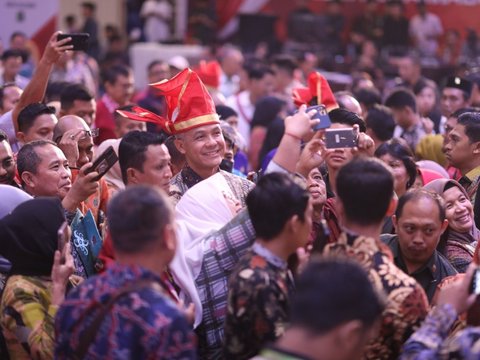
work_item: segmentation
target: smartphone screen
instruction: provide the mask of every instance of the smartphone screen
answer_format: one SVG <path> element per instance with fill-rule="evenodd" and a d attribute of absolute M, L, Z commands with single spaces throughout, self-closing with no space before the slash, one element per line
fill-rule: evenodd
<path fill-rule="evenodd" d="M 77 33 L 73 34 L 60 34 L 57 36 L 57 40 L 61 40 L 69 37 L 72 39 L 68 44 L 74 45 L 73 46 L 73 51 L 86 51 L 88 48 L 88 43 L 90 35 L 87 33 Z"/>

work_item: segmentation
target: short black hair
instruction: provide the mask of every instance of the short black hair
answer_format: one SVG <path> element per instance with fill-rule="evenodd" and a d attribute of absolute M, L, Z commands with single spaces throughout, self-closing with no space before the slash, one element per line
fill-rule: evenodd
<path fill-rule="evenodd" d="M 375 88 L 361 88 L 354 92 L 355 98 L 369 110 L 370 109 L 375 105 L 380 104 L 382 103 L 381 96 L 380 92 Z"/>
<path fill-rule="evenodd" d="M 45 96 L 44 103 L 48 103 L 52 101 L 60 101 L 61 97 L 65 90 L 71 83 L 64 81 L 54 81 L 56 82 L 52 82 L 48 83 Z"/>
<path fill-rule="evenodd" d="M 123 65 L 115 65 L 105 70 L 102 75 L 103 82 L 106 83 L 115 84 L 115 83 L 120 76 L 128 77 L 131 73 L 131 69 L 127 66 Z"/>
<path fill-rule="evenodd" d="M 246 72 L 249 79 L 262 79 L 265 75 L 269 74 L 273 75 L 273 72 L 269 66 L 263 61 L 259 59 L 254 58 L 246 61 L 243 67 Z"/>
<path fill-rule="evenodd" d="M 138 253 L 148 249 L 150 245 L 158 241 L 166 225 L 172 223 L 173 219 L 173 213 L 168 198 L 152 187 L 144 185 L 134 185 L 126 188 L 126 190 L 119 192 L 113 198 L 108 205 L 108 225 L 111 236 L 114 249 L 124 253 Z"/>
<path fill-rule="evenodd" d="M 465 132 L 468 138 L 471 143 L 478 142 L 480 141 L 480 112 L 468 112 L 461 115 L 458 119 L 458 124 L 465 126 Z"/>
<path fill-rule="evenodd" d="M 167 65 L 167 63 L 165 61 L 156 59 L 150 62 L 147 67 L 147 71 L 148 73 L 157 65 Z"/>
<path fill-rule="evenodd" d="M 360 132 L 366 132 L 366 126 L 364 120 L 357 115 L 357 114 L 342 108 L 338 108 L 330 111 L 328 114 L 332 123 L 337 123 L 342 124 L 349 125 L 353 127 L 353 125 L 358 125 Z"/>
<path fill-rule="evenodd" d="M 93 12 L 96 10 L 96 4 L 92 2 L 83 2 L 81 5 L 82 7 L 87 8 Z"/>
<path fill-rule="evenodd" d="M 407 190 L 414 184 L 417 174 L 417 167 L 414 160 L 414 156 L 408 145 L 395 137 L 379 146 L 375 152 L 375 156 L 379 158 L 387 154 L 401 161 L 404 165 L 409 176 L 409 179 L 406 185 Z"/>
<path fill-rule="evenodd" d="M 371 130 L 379 140 L 383 141 L 387 141 L 393 138 L 394 130 L 396 125 L 392 114 L 389 108 L 377 104 L 370 108 L 365 119 L 366 125 L 367 128 L 371 129 Z"/>
<path fill-rule="evenodd" d="M 68 110 L 72 108 L 74 104 L 74 101 L 78 100 L 83 101 L 90 101 L 94 98 L 90 91 L 82 84 L 69 84 L 63 91 L 60 97 L 61 109 L 64 110 Z"/>
<path fill-rule="evenodd" d="M 480 108 L 471 107 L 467 107 L 465 108 L 461 108 L 455 111 L 447 117 L 451 118 L 455 118 L 457 119 L 462 115 L 469 112 L 480 112 Z"/>
<path fill-rule="evenodd" d="M 36 153 L 37 148 L 43 147 L 49 144 L 53 145 L 57 148 L 57 144 L 49 140 L 36 140 L 28 143 L 22 146 L 17 155 L 17 169 L 20 177 L 26 171 L 35 174 L 37 173 L 38 167 L 42 159 L 38 156 L 37 151 Z"/>
<path fill-rule="evenodd" d="M 23 59 L 22 57 L 23 55 L 21 51 L 16 49 L 8 49 L 4 51 L 1 57 L 1 60 L 4 61 L 9 60 L 7 59 L 12 58 L 19 57 Z"/>
<path fill-rule="evenodd" d="M 146 159 L 145 153 L 149 145 L 160 145 L 164 144 L 164 137 L 159 134 L 149 132 L 137 131 L 132 131 L 125 135 L 120 142 L 119 147 L 119 162 L 121 170 L 123 183 L 127 184 L 127 168 L 133 168 L 140 171 L 143 171 L 143 166 Z"/>
<path fill-rule="evenodd" d="M 296 60 L 293 56 L 286 54 L 281 54 L 274 56 L 271 61 L 271 65 L 276 65 L 277 67 L 286 71 L 292 76 L 293 76 L 295 70 L 298 66 Z"/>
<path fill-rule="evenodd" d="M 38 116 L 46 114 L 51 115 L 55 115 L 56 109 L 52 106 L 48 106 L 42 103 L 31 103 L 21 110 L 18 116 L 18 123 L 19 131 L 26 133 L 33 125 L 35 121 Z"/>
<path fill-rule="evenodd" d="M 246 202 L 250 217 L 257 236 L 265 240 L 269 240 L 280 234 L 286 223 L 292 216 L 297 215 L 303 221 L 305 220 L 304 215 L 309 200 L 309 196 L 308 192 L 297 184 L 287 175 L 279 173 L 270 173 L 260 178 L 255 188 L 247 195 Z"/>
<path fill-rule="evenodd" d="M 291 303 L 291 326 L 305 328 L 313 334 L 324 334 L 340 325 L 353 320 L 359 320 L 367 328 L 373 325 L 381 315 L 385 307 L 385 300 L 381 294 L 377 292 L 369 279 L 365 270 L 357 263 L 347 258 L 343 259 L 337 258 L 317 258 L 311 260 L 296 281 L 296 290 Z"/>
<path fill-rule="evenodd" d="M 10 42 L 14 40 L 15 38 L 19 36 L 22 37 L 27 38 L 27 36 L 24 32 L 18 31 L 16 31 L 12 33 L 10 37 Z"/>
<path fill-rule="evenodd" d="M 339 198 L 344 205 L 345 214 L 347 219 L 361 225 L 374 225 L 380 223 L 385 216 L 393 195 L 394 187 L 394 181 L 391 173 L 382 162 L 376 159 L 358 158 L 351 161 L 341 168 L 337 176 L 337 194 Z"/>
<path fill-rule="evenodd" d="M 3 109 L 3 103 L 4 97 L 5 95 L 4 90 L 11 87 L 18 87 L 15 83 L 11 82 L 10 83 L 6 83 L 0 86 L 0 109 Z"/>
<path fill-rule="evenodd" d="M 439 219 L 442 224 L 446 217 L 444 205 L 442 198 L 437 194 L 422 188 L 418 189 L 412 189 L 408 191 L 403 195 L 399 199 L 395 213 L 396 218 L 400 219 L 403 213 L 404 208 L 406 204 L 413 201 L 417 201 L 423 198 L 432 200 L 437 207 L 439 211 Z"/>
<path fill-rule="evenodd" d="M 385 101 L 385 105 L 390 108 L 397 109 L 401 109 L 405 107 L 409 107 L 415 112 L 417 112 L 417 108 L 415 95 L 411 90 L 404 88 L 398 88 L 389 95 Z"/>

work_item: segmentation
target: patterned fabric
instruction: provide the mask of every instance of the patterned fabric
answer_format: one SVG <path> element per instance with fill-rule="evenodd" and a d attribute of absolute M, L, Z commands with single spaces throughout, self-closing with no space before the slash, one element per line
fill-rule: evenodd
<path fill-rule="evenodd" d="M 393 136 L 399 138 L 403 138 L 411 148 L 414 153 L 416 148 L 416 147 L 420 141 L 426 134 L 426 133 L 423 127 L 423 123 L 419 119 L 418 124 L 411 128 L 406 130 L 398 125 L 395 127 Z"/>
<path fill-rule="evenodd" d="M 445 251 L 448 260 L 451 264 L 457 271 L 461 273 L 465 273 L 469 265 L 472 261 L 478 241 L 477 240 L 469 242 L 467 239 L 463 238 L 454 239 L 449 236 L 447 240 Z"/>
<path fill-rule="evenodd" d="M 422 287 L 425 291 L 429 302 L 431 302 L 436 291 L 438 284 L 445 278 L 457 274 L 457 272 L 444 256 L 442 256 L 436 249 L 426 264 L 412 273 L 409 272 L 403 258 L 399 247 L 397 235 L 387 235 L 382 235 L 382 239 L 390 248 L 393 254 L 395 265 L 407 274 L 415 279 Z"/>
<path fill-rule="evenodd" d="M 420 324 L 427 314 L 428 305 L 425 293 L 418 283 L 395 266 L 388 253 L 383 251 L 380 241 L 368 237 L 348 235 L 344 233 L 340 237 L 337 243 L 327 245 L 324 252 L 325 256 L 345 256 L 356 259 L 366 270 L 372 283 L 377 290 L 386 294 L 387 305 L 382 316 L 382 322 L 379 336 L 368 345 L 365 351 L 364 359 L 394 359 L 398 357 L 401 347 L 406 340 Z"/>
<path fill-rule="evenodd" d="M 463 186 L 467 193 L 470 199 L 473 206 L 474 215 L 474 219 L 476 227 L 480 229 L 480 198 L 476 197 L 478 192 L 480 183 L 480 166 L 472 170 L 463 176 L 459 179 L 459 183 Z"/>
<path fill-rule="evenodd" d="M 278 258 L 257 243 L 238 263 L 230 278 L 228 297 L 228 307 L 225 325 L 225 334 L 224 355 L 226 359 L 248 359 L 257 354 L 266 343 L 274 341 L 283 335 L 289 318 L 289 298 L 293 293 L 294 289 L 293 278 L 287 267 L 287 263 Z"/>
<path fill-rule="evenodd" d="M 194 185 L 203 180 L 199 175 L 194 172 L 191 168 L 187 166 L 170 180 L 170 190 L 169 195 L 172 199 L 175 206 L 176 205 L 185 192 Z M 219 170 L 225 177 L 231 189 L 233 194 L 241 203 L 242 207 L 246 206 L 245 201 L 246 197 L 250 190 L 254 187 L 254 183 L 248 180 L 222 170 Z"/>
<path fill-rule="evenodd" d="M 185 318 L 179 311 L 167 293 L 162 286 L 154 287 L 150 286 L 124 295 L 116 300 L 99 327 L 95 338 L 89 347 L 85 359 L 196 359 L 196 345 L 194 336 Z M 71 359 L 74 351 L 78 348 L 80 339 L 85 336 L 85 332 L 95 317 L 101 303 L 105 304 L 118 289 L 141 280 L 153 280 L 156 284 L 161 285 L 163 281 L 158 276 L 139 266 L 129 266 L 116 264 L 104 273 L 86 281 L 72 291 L 59 310 L 57 316 L 55 324 L 55 332 L 57 340 L 55 351 L 55 359 Z"/>
<path fill-rule="evenodd" d="M 227 308 L 228 279 L 233 270 L 240 259 L 252 245 L 255 239 L 255 233 L 247 211 L 243 210 L 230 222 L 220 230 L 208 236 L 205 242 L 206 249 L 199 275 L 195 281 L 203 307 L 203 316 L 202 323 L 196 330 L 199 340 L 199 349 L 201 358 L 221 358 L 222 346 L 224 335 L 224 325 Z"/>
<path fill-rule="evenodd" d="M 0 307 L 0 320 L 3 334 L 5 338 L 9 354 L 11 359 L 53 359 L 54 349 L 54 318 L 57 311 L 57 306 L 51 305 L 51 290 L 52 284 L 51 280 L 46 277 L 37 277 L 29 276 L 15 275 L 8 278 L 4 291 Z"/>
<path fill-rule="evenodd" d="M 403 348 L 403 352 L 400 359 L 405 360 L 418 360 L 451 359 L 476 359 L 480 358 L 480 327 L 468 327 L 456 333 L 452 336 L 449 336 L 451 328 L 457 317 L 457 313 L 451 304 L 446 304 L 437 307 L 431 311 L 420 328 L 408 339 Z"/>

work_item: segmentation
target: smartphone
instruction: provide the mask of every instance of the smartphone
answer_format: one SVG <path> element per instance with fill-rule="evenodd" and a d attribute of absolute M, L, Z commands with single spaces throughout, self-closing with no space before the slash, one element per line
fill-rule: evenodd
<path fill-rule="evenodd" d="M 331 121 L 326 109 L 325 106 L 321 105 L 317 105 L 313 106 L 307 107 L 306 111 L 307 113 L 311 110 L 316 109 L 314 110 L 318 110 L 312 118 L 313 119 L 319 119 L 320 121 L 318 124 L 313 127 L 313 131 L 317 131 L 328 128 L 331 126 Z"/>
<path fill-rule="evenodd" d="M 95 171 L 99 174 L 93 181 L 97 181 L 108 172 L 109 169 L 118 161 L 118 157 L 113 147 L 114 146 L 110 146 L 96 159 L 91 167 L 85 171 L 85 174 Z"/>
<path fill-rule="evenodd" d="M 76 33 L 72 34 L 59 34 L 57 37 L 57 41 L 70 37 L 72 40 L 68 43 L 66 44 L 70 44 L 73 45 L 73 51 L 86 51 L 88 48 L 88 43 L 90 35 L 87 33 Z"/>
<path fill-rule="evenodd" d="M 315 119 L 319 119 L 320 121 L 318 124 L 313 127 L 313 131 L 317 131 L 328 128 L 331 126 L 331 121 L 326 109 L 325 106 L 321 105 L 313 105 L 315 106 L 311 106 L 307 107 L 306 111 L 307 113 L 312 110 L 316 110 L 317 111 L 312 118 L 312 120 Z"/>
<path fill-rule="evenodd" d="M 68 236 L 68 228 L 67 230 L 68 225 L 66 221 L 64 221 L 60 227 L 57 233 L 57 249 L 60 251 L 61 255 L 61 263 L 64 264 L 66 260 L 65 258 L 64 249 L 67 242 L 69 241 Z"/>
<path fill-rule="evenodd" d="M 341 148 L 352 148 L 358 146 L 358 133 L 352 128 L 342 128 L 338 129 L 325 129 L 325 142 L 326 148 L 330 149 Z"/>
<path fill-rule="evenodd" d="M 479 293 L 480 295 L 480 268 L 476 268 L 474 272 L 472 278 L 472 280 L 470 284 L 470 293 L 478 295 Z"/>

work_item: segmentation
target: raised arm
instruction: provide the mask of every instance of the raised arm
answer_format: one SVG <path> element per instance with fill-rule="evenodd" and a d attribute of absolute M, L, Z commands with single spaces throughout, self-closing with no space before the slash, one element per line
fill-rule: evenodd
<path fill-rule="evenodd" d="M 22 109 L 31 103 L 40 102 L 43 100 L 47 86 L 49 77 L 54 64 L 68 50 L 72 49 L 74 45 L 66 45 L 72 38 L 66 38 L 60 41 L 57 41 L 57 35 L 61 33 L 59 30 L 52 35 L 38 64 L 31 80 L 25 89 L 18 102 L 14 108 L 12 114 L 12 118 L 15 129 L 15 132 L 18 132 L 18 124 L 17 120 L 19 114 Z"/>

